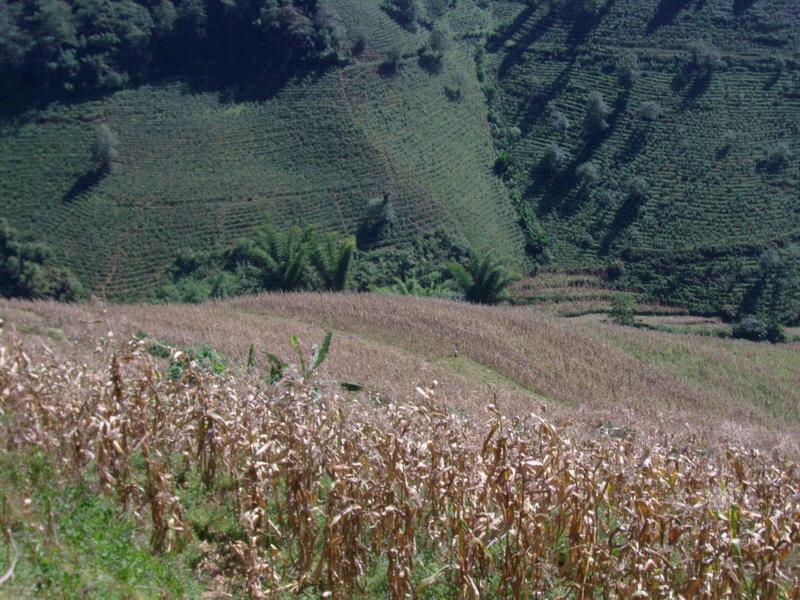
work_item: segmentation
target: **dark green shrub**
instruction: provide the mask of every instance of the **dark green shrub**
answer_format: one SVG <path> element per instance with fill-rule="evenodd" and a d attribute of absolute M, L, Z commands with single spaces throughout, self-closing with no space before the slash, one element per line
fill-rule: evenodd
<path fill-rule="evenodd" d="M 747 315 L 738 322 L 733 325 L 731 329 L 731 334 L 734 338 L 760 342 L 768 341 L 774 343 L 781 343 L 786 342 L 788 338 L 781 324 L 776 321 L 772 321 L 766 322 L 754 315 Z"/>
<path fill-rule="evenodd" d="M 355 56 L 359 56 L 363 53 L 366 48 L 366 39 L 363 33 L 358 33 L 355 37 L 351 50 L 352 54 Z"/>
<path fill-rule="evenodd" d="M 498 156 L 495 162 L 494 169 L 495 173 L 499 176 L 503 177 L 509 174 L 512 166 L 512 158 L 511 154 L 507 151 L 502 151 Z"/>
<path fill-rule="evenodd" d="M 605 275 L 606 279 L 611 282 L 616 281 L 624 275 L 625 271 L 625 266 L 623 262 L 619 260 L 614 260 L 608 264 Z"/>
<path fill-rule="evenodd" d="M 66 301 L 75 301 L 84 298 L 86 293 L 80 282 L 68 269 L 55 264 L 53 252 L 45 245 L 24 239 L 4 221 L 0 219 L 0 296 L 26 298 L 32 299 L 49 298 Z"/>
<path fill-rule="evenodd" d="M 769 148 L 764 158 L 760 164 L 761 168 L 770 172 L 777 172 L 783 170 L 789 165 L 791 158 L 791 151 L 787 143 L 778 143 Z"/>
<path fill-rule="evenodd" d="M 650 187 L 646 180 L 638 175 L 628 180 L 626 186 L 628 199 L 636 203 L 642 203 L 648 199 L 650 192 Z"/>
<path fill-rule="evenodd" d="M 391 74 L 396 74 L 401 65 L 402 55 L 398 47 L 391 47 L 386 53 L 380 68 L 385 72 Z"/>
<path fill-rule="evenodd" d="M 445 52 L 449 46 L 450 38 L 449 33 L 441 27 L 433 29 L 426 44 L 419 50 L 419 62 L 422 67 L 431 72 L 438 72 L 442 69 Z"/>
<path fill-rule="evenodd" d="M 567 153 L 557 145 L 553 143 L 546 148 L 543 154 L 541 165 L 544 170 L 552 174 L 558 174 L 564 167 L 568 160 Z"/>
<path fill-rule="evenodd" d="M 418 0 L 389 0 L 388 9 L 390 13 L 401 25 L 412 31 L 416 31 L 418 23 L 422 20 L 422 11 Z"/>
<path fill-rule="evenodd" d="M 570 127 L 569 119 L 560 111 L 556 110 L 551 113 L 550 119 L 550 123 L 553 130 L 563 136 L 566 134 Z"/>
<path fill-rule="evenodd" d="M 657 120 L 663 112 L 660 104 L 655 101 L 645 101 L 638 108 L 637 114 L 640 119 L 647 122 L 652 122 Z"/>
<path fill-rule="evenodd" d="M 600 179 L 600 170 L 597 165 L 597 164 L 591 161 L 588 161 L 583 163 L 577 167 L 575 173 L 580 185 L 584 189 L 589 189 Z"/>
<path fill-rule="evenodd" d="M 691 68 L 695 75 L 702 78 L 708 77 L 723 64 L 720 52 L 713 44 L 707 41 L 701 41 L 692 45 L 691 50 Z"/>

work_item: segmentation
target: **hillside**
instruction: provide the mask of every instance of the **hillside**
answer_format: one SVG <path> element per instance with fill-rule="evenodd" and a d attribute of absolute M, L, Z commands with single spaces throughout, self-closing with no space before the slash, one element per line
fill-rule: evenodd
<path fill-rule="evenodd" d="M 245 69 L 219 74 L 219 64 L 198 62 L 171 76 L 153 75 L 121 89 L 54 95 L 49 103 L 6 107 L 0 125 L 0 211 L 13 227 L 50 246 L 59 265 L 69 267 L 95 295 L 116 301 L 152 298 L 179 250 L 222 248 L 268 220 L 278 227 L 300 224 L 351 234 L 363 231 L 375 202 L 386 202 L 392 218 L 377 246 L 402 247 L 440 228 L 460 247 L 491 251 L 523 274 L 536 262 L 555 272 L 611 274 L 617 287 L 642 293 L 640 297 L 734 320 L 751 313 L 792 323 L 800 318 L 800 74 L 797 6 L 790 0 L 675 2 L 664 0 L 475 1 L 408 3 L 423 15 L 442 14 L 410 26 L 379 1 L 329 0 L 323 3 L 346 61 L 286 66 L 254 76 Z M 99 126 L 106 126 L 118 142 L 108 174 L 92 170 L 92 146 Z M 432 38 L 431 30 L 446 32 L 441 66 L 428 64 L 419 53 Z M 182 58 L 168 54 L 159 58 L 165 65 Z"/>
<path fill-rule="evenodd" d="M 366 294 L 271 294 L 194 306 L 159 306 L 0 301 L 0 397 L 2 401 L 0 481 L 3 503 L 0 549 L 4 591 L 20 599 L 59 595 L 93 598 L 229 597 L 266 598 L 528 598 L 650 596 L 791 598 L 800 585 L 797 445 L 800 414 L 798 347 L 659 333 L 592 320 L 560 317 L 530 308 L 482 307 L 459 302 Z M 297 334 L 303 363 L 288 340 Z M 313 349 L 333 329 L 333 343 Z"/>
<path fill-rule="evenodd" d="M 604 429 L 645 433 L 661 431 L 717 446 L 720 439 L 796 452 L 794 433 L 800 425 L 800 355 L 797 344 L 777 346 L 616 326 L 602 319 L 562 317 L 527 307 L 481 307 L 458 302 L 373 294 L 267 294 L 196 306 L 70 305 L 46 302 L 0 301 L 0 315 L 7 329 L 74 360 L 90 362 L 98 339 L 113 331 L 112 346 L 138 335 L 179 347 L 209 345 L 234 367 L 242 368 L 253 344 L 257 369 L 266 372 L 270 368 L 265 351 L 293 361 L 290 339 L 295 334 L 306 349 L 321 342 L 327 329 L 335 332 L 331 352 L 320 374 L 323 379 L 359 383 L 370 393 L 398 400 L 415 397 L 415 387 L 438 382 L 437 395 L 450 412 L 480 416 L 487 397 L 495 395 L 507 414 L 522 416 L 538 411 L 582 437 Z"/>
<path fill-rule="evenodd" d="M 402 242 L 443 227 L 455 238 L 479 247 L 490 247 L 523 269 L 522 235 L 506 188 L 491 175 L 495 152 L 486 124 L 485 102 L 475 75 L 472 41 L 452 43 L 439 75 L 421 68 L 414 53 L 428 35 L 404 30 L 373 2 L 337 1 L 332 4 L 352 38 L 364 31 L 367 47 L 354 65 L 289 78 L 280 77 L 240 96 L 237 85 L 217 90 L 214 83 L 182 81 L 145 85 L 84 102 L 52 105 L 8 118 L 0 122 L 0 211 L 15 226 L 52 246 L 69 266 L 100 296 L 117 299 L 148 296 L 180 248 L 202 249 L 231 242 L 267 219 L 280 227 L 296 223 L 352 233 L 364 222 L 368 201 L 388 195 L 395 217 L 393 236 L 383 243 Z M 98 181 L 91 180 L 91 146 L 96 125 L 108 124 L 119 138 L 120 157 L 112 173 Z M 453 33 L 465 33 L 480 25 L 484 13 L 466 0 L 449 16 Z M 395 76 L 387 76 L 380 68 L 390 47 L 409 55 Z M 451 101 L 444 93 L 447 84 L 460 86 L 461 101 Z"/>
<path fill-rule="evenodd" d="M 501 142 L 513 158 L 515 183 L 536 212 L 551 240 L 549 252 L 553 265 L 569 269 L 602 269 L 617 259 L 630 268 L 624 281 L 671 302 L 691 306 L 694 310 L 733 314 L 744 305 L 752 307 L 763 269 L 758 259 L 767 247 L 776 246 L 787 271 L 791 312 L 797 311 L 800 225 L 800 122 L 798 10 L 796 3 L 783 0 L 690 2 L 623 0 L 604 2 L 496 2 L 492 8 L 501 26 L 489 43 L 491 64 L 498 83 L 493 115 Z M 601 94 L 607 127 L 595 133 L 586 130 L 587 109 L 592 92 Z M 787 151 L 785 164 L 773 169 L 762 165 L 771 150 L 782 145 Z M 714 66 L 692 65 L 694 48 L 700 61 L 713 62 Z"/>

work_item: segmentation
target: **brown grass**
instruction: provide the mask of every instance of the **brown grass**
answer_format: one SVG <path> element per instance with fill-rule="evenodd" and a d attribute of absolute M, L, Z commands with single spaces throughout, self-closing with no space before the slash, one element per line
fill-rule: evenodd
<path fill-rule="evenodd" d="M 67 338 L 64 352 L 93 348 L 93 340 L 110 329 L 124 338 L 139 330 L 177 345 L 209 343 L 222 353 L 244 363 L 250 345 L 290 358 L 289 337 L 295 333 L 307 346 L 320 340 L 325 329 L 335 329 L 333 349 L 322 376 L 362 383 L 395 399 L 409 398 L 416 386 L 438 380 L 441 402 L 451 409 L 479 415 L 488 393 L 496 393 L 510 415 L 545 414 L 555 422 L 590 434 L 602 426 L 638 432 L 666 431 L 713 445 L 721 439 L 795 454 L 800 410 L 800 354 L 793 348 L 621 328 L 610 324 L 562 319 L 528 307 L 482 307 L 447 301 L 373 295 L 272 294 L 195 306 L 126 306 L 104 305 L 67 306 L 48 303 L 3 302 L 0 312 L 16 328 L 42 331 L 47 327 L 62 328 Z M 45 339 L 52 348 L 58 343 Z"/>
<path fill-rule="evenodd" d="M 140 344 L 100 343 L 96 368 L 85 367 L 13 341 L 0 347 L 1 442 L 5 453 L 38 450 L 55 459 L 62 477 L 79 479 L 94 472 L 96 489 L 136 516 L 155 553 L 180 551 L 195 535 L 183 501 L 187 479 L 197 477 L 209 498 L 226 498 L 243 529 L 243 537 L 217 539 L 199 569 L 213 569 L 226 594 L 243 590 L 250 598 L 279 598 L 307 589 L 331 598 L 387 596 L 394 599 L 423 597 L 435 589 L 439 597 L 500 598 L 572 597 L 577 598 L 797 598 L 800 593 L 800 470 L 785 460 L 730 446 L 718 455 L 676 445 L 668 435 L 634 441 L 606 436 L 584 442 L 571 441 L 542 418 L 514 419 L 492 402 L 481 420 L 462 420 L 443 408 L 434 389 L 419 389 L 416 401 L 375 407 L 341 398 L 323 386 L 290 378 L 270 387 L 210 375 L 189 364 L 178 382 L 168 379 Z M 521 328 L 526 320 L 519 311 L 474 311 L 458 323 L 478 339 L 491 319 Z M 279 309 L 286 302 L 319 310 L 316 297 L 270 297 L 236 302 L 231 306 Z M 459 310 L 448 304 L 427 303 L 429 327 L 442 327 L 442 340 L 450 341 L 443 317 Z M 555 324 L 533 320 L 541 339 L 561 334 Z M 343 309 L 368 306 L 369 299 L 328 300 Z M 427 349 L 435 355 L 437 336 L 428 336 Z M 57 307 L 75 316 L 91 309 Z M 398 311 L 418 303 L 390 302 Z M 153 309 L 162 319 L 174 309 Z"/>

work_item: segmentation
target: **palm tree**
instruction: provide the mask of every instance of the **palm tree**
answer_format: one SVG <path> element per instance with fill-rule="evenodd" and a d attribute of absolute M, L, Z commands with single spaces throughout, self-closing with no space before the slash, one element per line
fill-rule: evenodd
<path fill-rule="evenodd" d="M 350 270 L 356 247 L 355 240 L 351 237 L 341 240 L 336 234 L 327 234 L 319 239 L 311 253 L 311 261 L 322 282 L 323 288 L 330 291 L 343 291 L 347 288 Z"/>
<path fill-rule="evenodd" d="M 256 232 L 254 240 L 241 240 L 233 250 L 233 259 L 238 262 L 250 263 L 260 271 L 260 283 L 263 289 L 289 291 L 299 289 L 306 283 L 309 257 L 309 248 L 314 234 L 310 228 L 304 229 L 295 226 L 285 231 L 280 231 L 270 226 L 264 226 Z"/>
<path fill-rule="evenodd" d="M 509 273 L 490 255 L 474 255 L 467 268 L 460 264 L 456 263 L 449 265 L 448 270 L 462 291 L 466 300 L 470 302 L 482 304 L 496 304 L 505 298 L 506 288 L 518 278 Z"/>

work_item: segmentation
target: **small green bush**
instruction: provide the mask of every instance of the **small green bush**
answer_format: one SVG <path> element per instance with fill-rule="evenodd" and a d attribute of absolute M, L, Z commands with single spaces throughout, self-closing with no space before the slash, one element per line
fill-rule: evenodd
<path fill-rule="evenodd" d="M 618 325 L 629 326 L 635 325 L 636 303 L 633 297 L 628 294 L 618 293 L 613 296 L 611 302 L 611 308 L 609 315 L 612 321 Z"/>
<path fill-rule="evenodd" d="M 647 122 L 654 122 L 661 116 L 663 111 L 661 105 L 655 101 L 644 101 L 639 107 L 637 113 L 640 119 Z"/>

